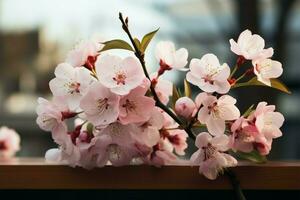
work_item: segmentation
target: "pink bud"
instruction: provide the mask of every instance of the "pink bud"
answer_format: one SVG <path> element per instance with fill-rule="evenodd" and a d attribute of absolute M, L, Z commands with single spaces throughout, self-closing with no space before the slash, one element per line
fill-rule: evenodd
<path fill-rule="evenodd" d="M 195 104 L 190 98 L 186 97 L 182 97 L 178 99 L 175 104 L 175 111 L 178 115 L 188 119 L 188 118 L 192 117 L 193 114 L 195 109 L 196 109 L 196 105 Z"/>

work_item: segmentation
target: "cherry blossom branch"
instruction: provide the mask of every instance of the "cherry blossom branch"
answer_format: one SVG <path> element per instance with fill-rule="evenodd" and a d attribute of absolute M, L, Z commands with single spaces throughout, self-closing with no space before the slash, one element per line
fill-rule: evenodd
<path fill-rule="evenodd" d="M 234 172 L 232 170 L 228 169 L 227 168 L 224 172 L 229 178 L 230 181 L 232 186 L 233 186 L 237 199 L 242 200 L 246 200 L 246 199 L 241 188 L 239 181 L 236 176 Z"/>
<path fill-rule="evenodd" d="M 137 46 L 128 28 L 128 18 L 124 19 L 121 12 L 119 14 L 119 18 L 122 24 L 122 27 L 128 36 L 133 46 L 135 51 L 135 55 L 138 59 L 141 64 L 145 75 L 147 79 L 151 82 L 151 81 L 151 79 L 148 72 L 145 64 L 144 55 Z M 195 135 L 193 133 L 190 128 L 191 127 L 184 126 L 184 123 L 166 106 L 161 102 L 156 92 L 154 87 L 151 83 L 150 85 L 150 89 L 155 101 L 156 101 L 156 106 L 157 106 L 163 110 L 178 123 L 180 127 L 184 127 L 185 132 L 186 131 L 190 138 L 191 138 L 194 140 L 196 139 Z"/>

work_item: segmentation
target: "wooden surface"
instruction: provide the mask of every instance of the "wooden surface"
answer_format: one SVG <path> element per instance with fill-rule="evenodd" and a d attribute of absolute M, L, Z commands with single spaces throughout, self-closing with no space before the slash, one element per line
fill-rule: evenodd
<path fill-rule="evenodd" d="M 42 158 L 25 158 L 21 159 L 16 159 L 8 161 L 0 161 L 0 189 L 232 189 L 226 176 L 220 176 L 216 181 L 210 181 L 198 174 L 198 167 L 182 166 L 166 166 L 159 168 L 148 166 L 132 166 L 118 167 L 108 166 L 101 168 L 90 170 L 86 170 L 79 168 L 73 168 L 58 164 L 46 164 Z M 239 179 L 243 189 L 269 189 L 274 190 L 280 189 L 284 190 L 295 189 L 300 190 L 300 162 L 271 162 L 259 165 L 245 162 L 232 169 Z"/>

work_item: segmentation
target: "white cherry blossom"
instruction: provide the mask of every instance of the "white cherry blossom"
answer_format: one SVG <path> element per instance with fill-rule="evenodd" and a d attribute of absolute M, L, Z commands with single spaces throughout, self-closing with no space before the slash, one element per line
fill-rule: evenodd
<path fill-rule="evenodd" d="M 224 133 L 225 129 L 225 121 L 228 120 L 234 120 L 239 118 L 240 116 L 240 112 L 236 106 L 235 107 L 236 99 L 228 95 L 225 95 L 221 96 L 218 100 L 215 96 L 209 95 L 208 95 L 202 103 L 203 103 L 203 107 L 199 109 L 198 115 L 198 119 L 201 123 L 206 124 L 208 130 L 211 134 L 216 135 L 220 135 Z"/>
<path fill-rule="evenodd" d="M 233 39 L 229 40 L 231 47 L 231 51 L 240 56 L 243 56 L 245 59 L 250 60 L 262 58 L 268 58 L 272 56 L 273 54 L 273 48 L 264 49 L 265 47 L 265 43 L 264 39 L 260 36 L 256 34 L 252 34 L 250 30 L 245 30 L 240 34 L 238 39 L 236 43 Z"/>
<path fill-rule="evenodd" d="M 128 57 L 124 59 L 117 56 L 106 55 L 99 57 L 96 63 L 96 70 L 99 80 L 104 86 L 108 88 L 114 93 L 120 95 L 125 95 L 129 93 L 133 89 L 142 84 L 145 76 L 143 72 L 142 67 L 136 59 L 132 57 Z"/>
<path fill-rule="evenodd" d="M 90 74 L 90 73 L 87 69 L 83 68 L 75 68 L 70 65 L 71 64 L 65 63 L 61 63 L 56 67 L 55 72 L 54 71 L 56 77 L 49 82 L 49 86 L 54 96 L 65 96 L 68 103 L 71 109 L 75 109 L 79 107 L 79 103 L 82 97 L 86 92 L 88 88 L 95 80 Z"/>
<path fill-rule="evenodd" d="M 224 94 L 228 92 L 230 88 L 230 83 L 226 80 L 228 79 L 230 74 L 230 70 L 229 66 L 225 63 L 221 65 L 220 64 L 218 58 L 213 54 L 205 54 L 201 59 L 197 59 L 195 58 L 191 60 L 190 67 L 190 72 L 187 73 L 186 77 L 187 81 L 197 86 L 202 90 L 209 93 L 214 92 L 221 93 L 219 94 Z"/>

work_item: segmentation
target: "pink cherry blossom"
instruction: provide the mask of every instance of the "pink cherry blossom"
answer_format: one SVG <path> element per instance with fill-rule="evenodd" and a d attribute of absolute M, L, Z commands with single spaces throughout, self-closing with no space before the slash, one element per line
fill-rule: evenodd
<path fill-rule="evenodd" d="M 257 76 L 257 80 L 269 86 L 271 86 L 270 78 L 277 78 L 281 75 L 283 71 L 282 66 L 280 62 L 269 59 L 260 59 L 258 60 L 253 61 L 254 71 L 255 75 Z"/>
<path fill-rule="evenodd" d="M 168 104 L 170 96 L 172 96 L 173 92 L 173 83 L 169 81 L 164 79 L 161 77 L 157 78 L 157 73 L 154 73 L 150 75 L 151 80 L 155 83 L 155 92 L 157 93 L 158 97 L 163 104 Z"/>
<path fill-rule="evenodd" d="M 146 93 L 148 88 L 140 87 L 138 87 L 134 89 L 127 95 L 122 97 L 120 101 L 119 109 L 120 111 L 119 115 L 119 119 L 122 124 L 136 123 L 143 122 L 147 121 L 150 117 L 150 115 L 155 105 L 155 101 L 150 97 L 145 96 L 145 92 Z"/>
<path fill-rule="evenodd" d="M 282 131 L 281 133 L 280 128 L 283 124 L 284 120 L 284 118 L 282 114 L 278 112 L 274 112 L 275 110 L 275 106 L 269 105 L 268 106 L 266 102 L 260 102 L 257 107 L 255 112 L 252 114 L 256 117 L 255 124 L 259 132 L 263 133 L 267 139 L 271 139 L 276 138 L 282 136 Z M 250 118 L 254 116 L 249 116 Z"/>
<path fill-rule="evenodd" d="M 20 149 L 20 137 L 16 131 L 6 127 L 4 126 L 0 128 L 0 158 L 9 158 L 14 156 L 16 152 L 18 152 Z"/>
<path fill-rule="evenodd" d="M 140 144 L 145 145 L 149 147 L 151 147 L 158 143 L 158 142 L 160 139 L 160 135 L 159 131 L 163 126 L 164 117 L 160 110 L 158 108 L 154 108 L 151 113 L 150 116 L 149 120 L 145 122 L 139 123 L 137 128 L 140 130 L 132 132 L 132 137 Z"/>
<path fill-rule="evenodd" d="M 201 59 L 197 59 L 195 58 L 191 60 L 190 67 L 190 72 L 187 73 L 186 77 L 187 81 L 197 86 L 202 90 L 209 93 L 214 92 L 221 93 L 219 94 L 224 94 L 228 92 L 230 88 L 230 83 L 226 80 L 228 79 L 230 74 L 230 70 L 229 66 L 225 63 L 221 65 L 220 64 L 218 58 L 213 54 L 205 54 Z"/>
<path fill-rule="evenodd" d="M 191 118 L 195 112 L 196 106 L 195 104 L 190 98 L 186 97 L 182 97 L 178 99 L 175 104 L 175 111 L 178 115 L 183 117 L 187 119 Z"/>
<path fill-rule="evenodd" d="M 68 55 L 66 61 L 68 63 L 74 67 L 77 67 L 84 66 L 89 69 L 93 69 L 94 67 L 94 65 L 97 59 L 98 53 L 99 55 L 98 51 L 102 49 L 104 45 L 98 42 L 97 42 L 89 40 L 87 41 L 82 41 L 74 48 L 76 49 L 71 50 Z"/>
<path fill-rule="evenodd" d="M 161 139 L 162 141 L 160 145 L 164 147 L 162 148 L 171 152 L 175 151 L 178 155 L 183 155 L 186 153 L 184 152 L 187 147 L 187 139 L 188 135 L 187 134 L 184 130 L 180 129 L 179 130 L 179 126 L 174 120 L 174 119 L 164 112 L 163 111 L 164 121 L 163 127 L 160 131 Z"/>
<path fill-rule="evenodd" d="M 100 132 L 96 134 L 96 137 L 103 135 L 107 135 L 110 136 L 111 140 L 110 144 L 107 147 L 106 151 L 108 154 L 108 158 L 109 160 L 112 164 L 117 166 L 126 165 L 130 164 L 133 158 L 138 156 L 138 152 L 136 148 L 135 147 L 135 141 L 133 137 L 132 136 L 134 131 L 138 131 L 137 130 L 134 124 L 124 125 L 123 125 L 118 122 L 114 122 L 116 123 L 112 123 L 105 128 L 99 131 Z"/>
<path fill-rule="evenodd" d="M 217 178 L 218 174 L 224 170 L 222 169 L 229 167 L 233 167 L 237 165 L 237 160 L 230 155 L 225 153 L 228 149 L 228 141 L 229 141 L 228 137 L 224 134 L 218 136 L 212 137 L 208 132 L 202 132 L 197 136 L 195 144 L 199 149 L 191 156 L 191 163 L 194 165 L 200 165 L 199 169 L 199 173 L 203 174 L 205 176 L 209 179 L 213 180 Z"/>
<path fill-rule="evenodd" d="M 119 113 L 119 103 L 120 97 L 117 95 L 113 93 L 107 88 L 103 86 L 100 82 L 97 82 L 91 86 L 90 87 L 88 91 L 83 97 L 80 103 L 80 106 L 83 110 L 85 114 L 87 119 L 96 126 L 102 125 L 106 125 L 116 121 L 118 117 Z"/>
<path fill-rule="evenodd" d="M 78 108 L 79 104 L 80 101 L 82 97 L 86 92 L 89 86 L 95 81 L 88 70 L 84 68 L 75 68 L 70 65 L 71 64 L 65 63 L 61 63 L 56 67 L 55 71 L 55 75 L 56 77 L 49 82 L 50 89 L 52 92 L 54 96 L 65 96 L 67 101 L 70 108 L 74 109 Z"/>
<path fill-rule="evenodd" d="M 55 141 L 57 143 L 62 140 L 65 140 L 65 136 L 60 133 L 67 132 L 67 127 L 65 121 L 65 119 L 71 118 L 77 115 L 77 113 L 69 109 L 68 105 L 67 105 L 65 97 L 54 97 L 51 101 L 41 98 L 38 99 L 38 104 L 36 111 L 38 115 L 36 121 L 40 128 L 46 131 L 50 131 L 52 132 L 52 136 Z"/>
<path fill-rule="evenodd" d="M 160 63 L 161 70 L 162 68 L 165 70 L 169 70 L 173 68 L 179 70 L 185 71 L 188 69 L 184 68 L 186 65 L 187 64 L 188 52 L 185 48 L 181 48 L 177 50 L 176 51 L 174 43 L 168 41 L 162 41 L 157 44 L 155 52 L 155 56 Z"/>
<path fill-rule="evenodd" d="M 237 120 L 232 124 L 231 128 L 232 134 L 230 137 L 230 145 L 233 150 L 238 150 L 244 152 L 251 152 L 252 150 L 256 150 L 262 155 L 266 155 L 270 152 L 272 144 L 272 140 L 281 136 L 282 134 L 280 128 L 284 122 L 284 118 L 281 113 L 275 112 L 275 106 L 269 105 L 265 102 L 260 102 L 257 107 L 255 111 L 250 114 L 248 118 L 241 118 Z"/>
<path fill-rule="evenodd" d="M 258 137 L 260 137 L 259 134 L 260 134 L 257 129 L 255 125 L 248 120 L 243 117 L 241 117 L 238 119 L 232 124 L 231 129 L 232 134 L 230 135 L 230 139 L 229 146 L 234 150 L 236 150 L 244 152 L 249 152 L 253 151 L 254 147 L 254 145 L 253 145 Z"/>
<path fill-rule="evenodd" d="M 225 129 L 225 121 L 235 120 L 235 119 L 239 118 L 240 114 L 240 112 L 236 106 L 235 107 L 236 100 L 232 97 L 228 95 L 223 95 L 218 99 L 214 96 L 210 95 L 208 96 L 207 96 L 203 102 L 203 107 L 199 109 L 198 115 L 198 119 L 201 123 L 206 124 L 208 130 L 211 134 L 216 135 L 220 135 L 224 133 Z"/>
<path fill-rule="evenodd" d="M 264 49 L 265 45 L 265 43 L 264 39 L 260 36 L 256 34 L 252 34 L 250 30 L 244 30 L 240 35 L 236 43 L 233 39 L 229 40 L 231 47 L 231 51 L 238 55 L 242 56 L 246 59 L 250 60 L 262 58 L 268 58 L 272 56 L 273 54 L 273 48 Z"/>
<path fill-rule="evenodd" d="M 114 93 L 120 95 L 127 95 L 130 91 L 143 83 L 145 77 L 143 72 L 142 67 L 136 59 L 132 57 L 128 57 L 124 59 L 120 58 L 120 57 L 108 55 L 104 55 L 99 58 L 96 63 L 96 70 L 99 80 L 104 86 L 108 88 Z"/>

